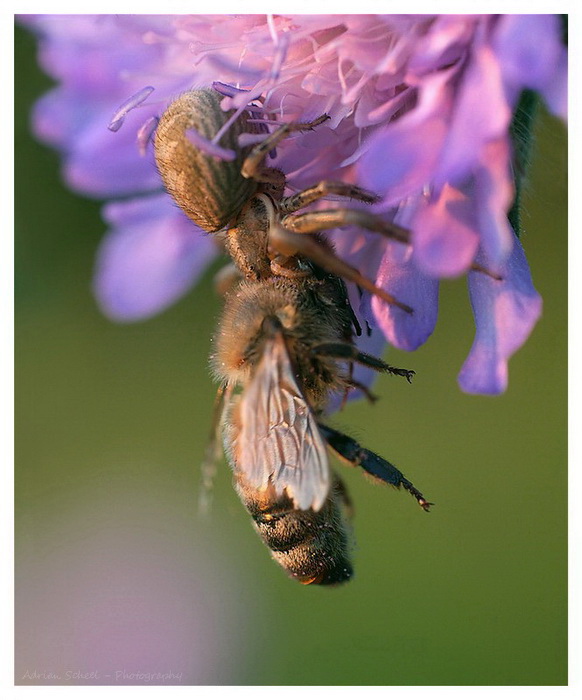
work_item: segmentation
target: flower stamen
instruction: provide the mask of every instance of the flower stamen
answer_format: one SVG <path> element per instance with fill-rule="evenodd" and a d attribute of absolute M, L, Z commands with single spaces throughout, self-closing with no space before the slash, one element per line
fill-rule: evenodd
<path fill-rule="evenodd" d="M 115 132 L 121 128 L 126 116 L 130 111 L 143 104 L 155 88 L 151 86 L 146 86 L 123 102 L 114 114 L 111 121 L 108 126 L 108 130 Z"/>
<path fill-rule="evenodd" d="M 146 156 L 147 146 L 151 139 L 159 122 L 159 118 L 157 116 L 153 116 L 146 120 L 137 132 L 137 140 L 139 151 L 141 156 Z"/>
<path fill-rule="evenodd" d="M 185 131 L 185 134 L 192 145 L 211 156 L 220 160 L 229 161 L 235 160 L 237 154 L 231 149 L 226 149 L 218 145 L 216 137 L 211 141 L 210 141 L 205 138 L 196 130 L 192 128 Z"/>

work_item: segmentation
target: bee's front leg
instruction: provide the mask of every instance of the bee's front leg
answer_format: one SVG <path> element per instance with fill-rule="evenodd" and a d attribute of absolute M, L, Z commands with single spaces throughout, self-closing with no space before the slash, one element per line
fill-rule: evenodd
<path fill-rule="evenodd" d="M 350 343 L 340 342 L 328 342 L 315 345 L 310 349 L 314 354 L 328 357 L 339 360 L 344 360 L 357 363 L 377 371 L 405 377 L 410 384 L 412 379 L 416 371 L 396 367 L 388 364 L 379 358 L 359 350 L 356 346 Z"/>

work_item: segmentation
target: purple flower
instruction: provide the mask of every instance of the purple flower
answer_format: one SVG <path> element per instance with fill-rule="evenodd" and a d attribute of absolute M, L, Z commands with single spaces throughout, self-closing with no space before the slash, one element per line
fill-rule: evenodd
<path fill-rule="evenodd" d="M 95 198 L 132 198 L 106 207 L 105 217 L 112 227 L 99 252 L 94 290 L 105 314 L 120 320 L 138 320 L 162 310 L 188 290 L 214 254 L 214 245 L 175 206 L 162 188 L 148 140 L 161 113 L 179 92 L 220 82 L 227 87 L 223 106 L 241 108 L 261 95 L 265 108 L 281 121 L 312 119 L 326 112 L 332 118 L 315 131 L 290 138 L 279 146 L 273 164 L 285 171 L 291 192 L 325 179 L 356 182 L 381 195 L 375 212 L 411 230 L 411 245 L 403 246 L 354 229 L 330 232 L 339 254 L 415 311 L 412 316 L 364 293 L 359 308 L 371 326 L 378 326 L 391 344 L 412 351 L 428 339 L 437 321 L 439 279 L 467 274 L 477 331 L 474 344 L 458 379 L 464 391 L 495 394 L 506 389 L 508 359 L 527 338 L 541 311 L 541 300 L 533 287 L 525 256 L 507 217 L 516 195 L 510 124 L 524 90 L 537 90 L 553 113 L 566 118 L 566 50 L 562 43 L 560 18 L 552 15 L 244 15 L 120 16 L 27 16 L 20 20 L 40 35 L 40 65 L 59 83 L 37 103 L 33 118 L 36 135 L 63 152 L 64 176 L 71 188 Z"/>

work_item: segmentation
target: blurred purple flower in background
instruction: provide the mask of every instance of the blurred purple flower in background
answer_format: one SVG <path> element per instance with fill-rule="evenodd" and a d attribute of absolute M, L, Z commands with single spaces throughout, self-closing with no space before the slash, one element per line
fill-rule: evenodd
<path fill-rule="evenodd" d="M 552 15 L 322 15 L 30 16 L 20 20 L 40 36 L 40 65 L 59 83 L 36 104 L 33 127 L 38 137 L 63 152 L 65 180 L 73 190 L 98 198 L 124 200 L 106 205 L 105 217 L 111 227 L 98 256 L 94 290 L 102 310 L 122 322 L 144 318 L 162 310 L 187 291 L 217 251 L 210 237 L 197 230 L 163 190 L 148 140 L 159 116 L 180 92 L 220 82 L 247 90 L 224 100 L 232 109 L 262 95 L 265 108 L 281 121 L 312 119 L 326 112 L 332 118 L 318 129 L 282 142 L 272 164 L 286 172 L 291 191 L 328 179 L 359 183 L 382 196 L 375 210 L 411 231 L 410 247 L 352 229 L 330 232 L 339 253 L 398 299 L 415 308 L 412 316 L 364 293 L 360 308 L 371 326 L 379 326 L 390 343 L 404 350 L 414 350 L 429 338 L 437 320 L 439 279 L 467 274 L 476 327 L 475 342 L 458 378 L 463 391 L 496 394 L 507 388 L 507 360 L 527 338 L 541 312 L 541 300 L 533 286 L 522 247 L 508 219 L 522 173 L 509 133 L 524 90 L 537 90 L 552 113 L 566 119 L 567 57 L 560 18 Z"/>

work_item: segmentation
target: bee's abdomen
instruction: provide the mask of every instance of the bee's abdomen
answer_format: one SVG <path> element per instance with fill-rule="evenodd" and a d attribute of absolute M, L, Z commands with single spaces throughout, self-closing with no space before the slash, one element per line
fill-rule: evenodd
<path fill-rule="evenodd" d="M 303 584 L 336 585 L 347 581 L 353 576 L 353 568 L 349 556 L 347 543 L 339 543 L 324 537 L 320 537 L 292 548 L 287 551 L 273 551 L 272 556 L 291 576 Z"/>
<path fill-rule="evenodd" d="M 350 557 L 350 542 L 349 527 L 340 497 L 333 491 L 320 511 L 293 509 L 291 500 L 285 496 L 275 496 L 273 491 L 259 492 L 242 485 L 239 478 L 237 487 L 240 497 L 253 519 L 255 529 L 270 550 L 273 557 L 289 575 L 304 584 L 335 585 L 349 580 L 354 575 Z"/>

